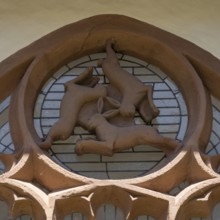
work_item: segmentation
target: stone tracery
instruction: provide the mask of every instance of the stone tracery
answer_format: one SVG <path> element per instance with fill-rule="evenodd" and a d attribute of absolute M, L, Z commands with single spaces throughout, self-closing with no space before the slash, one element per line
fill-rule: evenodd
<path fill-rule="evenodd" d="M 109 202 L 121 208 L 127 220 L 132 219 L 139 215 L 148 214 L 158 219 L 178 219 L 189 218 L 195 215 L 204 216 L 211 211 L 203 208 L 204 212 L 193 213 L 194 207 L 199 207 L 202 202 L 202 207 L 214 206 L 218 202 L 219 190 L 219 176 L 213 169 L 219 162 L 219 155 L 210 157 L 203 153 L 208 143 L 211 130 L 212 115 L 210 105 L 210 94 L 220 97 L 218 88 L 219 76 L 218 72 L 220 65 L 218 60 L 203 50 L 179 38 L 148 25 L 123 16 L 106 15 L 101 17 L 94 17 L 66 27 L 44 38 L 9 58 L 0 64 L 1 80 L 1 98 L 5 97 L 13 91 L 9 116 L 11 132 L 16 151 L 13 155 L 1 155 L 2 161 L 9 170 L 0 176 L 1 196 L 5 200 L 7 195 L 7 202 L 13 206 L 12 216 L 20 214 L 21 206 L 26 207 L 25 214 L 30 214 L 36 219 L 58 219 L 73 211 L 82 212 L 90 219 L 95 219 L 95 212 L 101 204 Z M 187 131 L 183 141 L 183 148 L 174 155 L 168 156 L 167 162 L 161 169 L 149 174 L 135 179 L 103 181 L 85 177 L 69 172 L 50 160 L 38 145 L 41 141 L 34 129 L 32 120 L 34 103 L 40 88 L 52 73 L 66 62 L 89 53 L 102 51 L 105 46 L 105 41 L 111 37 L 115 37 L 117 44 L 118 50 L 151 61 L 166 71 L 176 83 L 181 90 L 187 103 L 188 111 L 190 116 Z M 185 180 L 191 184 L 175 197 L 165 194 Z M 91 29 L 90 23 L 96 23 L 97 30 Z M 48 42 L 46 49 L 42 45 L 46 45 L 42 42 Z M 153 205 L 146 208 L 145 203 Z M 92 84 L 95 83 L 95 79 L 91 78 Z M 204 90 L 204 83 L 209 90 Z M 122 114 L 126 114 L 124 109 L 121 109 Z M 159 205 L 160 211 L 154 209 Z M 71 31 L 78 34 L 72 36 Z M 129 109 L 129 115 L 134 111 Z M 103 20 L 107 21 L 103 27 Z M 130 43 L 135 41 L 135 45 Z"/>

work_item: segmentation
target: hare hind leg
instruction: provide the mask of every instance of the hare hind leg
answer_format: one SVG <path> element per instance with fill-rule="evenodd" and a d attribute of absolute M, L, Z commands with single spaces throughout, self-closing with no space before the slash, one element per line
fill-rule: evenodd
<path fill-rule="evenodd" d="M 154 146 L 164 151 L 164 152 L 167 156 L 174 152 L 179 148 L 181 147 L 181 144 L 177 141 L 173 139 L 161 136 L 162 135 L 158 135 L 161 137 L 156 138 L 158 139 L 154 141 L 156 142 L 152 142 L 152 146 Z"/>
<path fill-rule="evenodd" d="M 168 155 L 174 152 L 182 146 L 183 145 L 179 142 L 173 139 L 165 137 L 163 137 L 164 139 L 164 143 L 163 148 L 164 146 L 164 151 L 166 154 L 167 155 Z"/>
<path fill-rule="evenodd" d="M 61 140 L 65 140 L 69 138 L 73 133 L 73 129 L 74 125 L 71 122 L 71 121 L 66 122 L 66 121 L 59 119 L 53 126 L 50 130 L 44 141 L 40 143 L 40 147 L 43 149 L 49 149 L 54 141 Z"/>
<path fill-rule="evenodd" d="M 160 135 L 157 130 L 151 127 L 146 127 L 142 129 L 139 134 L 139 139 L 142 145 L 143 144 L 147 144 L 160 149 L 167 155 L 168 155 L 175 151 L 182 145 L 177 141 L 173 139 Z"/>

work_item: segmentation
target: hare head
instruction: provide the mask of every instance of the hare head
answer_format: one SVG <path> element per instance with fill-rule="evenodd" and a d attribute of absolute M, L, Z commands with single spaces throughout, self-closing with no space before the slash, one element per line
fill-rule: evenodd
<path fill-rule="evenodd" d="M 134 105 L 129 103 L 130 104 L 125 104 L 121 105 L 120 110 L 120 114 L 124 117 L 133 117 L 135 114 L 135 110 L 136 110 Z"/>
<path fill-rule="evenodd" d="M 101 124 L 103 120 L 103 116 L 101 114 L 97 113 L 98 114 L 94 114 L 89 120 L 88 125 L 89 130 L 95 130 L 96 128 L 97 126 L 98 128 L 99 124 Z"/>
<path fill-rule="evenodd" d="M 103 125 L 104 124 L 108 123 L 106 119 L 116 116 L 118 113 L 119 115 L 119 109 L 115 109 L 107 111 L 105 113 L 101 114 L 102 113 L 97 113 L 92 116 L 89 120 L 88 125 L 89 130 L 94 130 L 99 127 Z"/>
<path fill-rule="evenodd" d="M 89 130 L 93 130 L 95 129 L 104 123 L 106 123 L 106 119 L 116 116 L 119 112 L 119 109 L 111 109 L 103 113 L 102 114 L 104 104 L 102 96 L 98 99 L 97 106 L 98 113 L 94 114 L 89 120 L 88 124 Z M 112 105 L 116 106 L 117 105 L 118 105 L 117 101 L 110 98 L 109 102 L 112 102 Z"/>

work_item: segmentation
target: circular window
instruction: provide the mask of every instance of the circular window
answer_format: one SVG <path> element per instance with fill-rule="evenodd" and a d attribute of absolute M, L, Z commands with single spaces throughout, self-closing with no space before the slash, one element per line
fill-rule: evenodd
<path fill-rule="evenodd" d="M 86 154 L 82 156 L 77 156 L 74 149 L 77 140 L 96 137 L 81 127 L 77 126 L 74 130 L 74 134 L 67 140 L 54 142 L 49 152 L 52 158 L 67 169 L 73 172 L 90 177 L 102 179 L 116 179 L 131 178 L 143 175 L 153 169 L 165 158 L 165 154 L 159 149 L 150 146 L 142 145 L 136 146 L 130 149 L 116 153 L 111 157 L 103 156 L 92 154 Z M 158 68 L 141 60 L 125 55 L 117 54 L 121 67 L 129 73 L 136 77 L 145 84 L 153 85 L 153 100 L 160 113 L 149 125 L 156 127 L 161 135 L 182 141 L 187 127 L 187 109 L 181 93 L 170 78 Z M 42 89 L 36 102 L 34 118 L 35 126 L 39 136 L 42 138 L 46 136 L 53 125 L 59 118 L 61 101 L 64 95 L 64 83 L 78 76 L 88 67 L 94 67 L 93 74 L 99 76 L 100 79 L 99 84 L 109 85 L 109 81 L 103 73 L 101 68 L 97 67 L 97 61 L 101 58 L 106 57 L 104 53 L 87 56 L 72 62 L 64 66 L 51 77 Z M 135 124 L 146 124 L 136 111 L 135 118 Z"/>

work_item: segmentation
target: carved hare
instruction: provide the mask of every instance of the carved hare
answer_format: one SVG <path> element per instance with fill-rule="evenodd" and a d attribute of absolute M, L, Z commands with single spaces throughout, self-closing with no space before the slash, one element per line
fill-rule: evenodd
<path fill-rule="evenodd" d="M 112 48 L 115 42 L 112 40 L 108 40 L 106 46 L 106 51 L 107 55 L 106 59 L 100 59 L 98 62 L 98 66 L 101 66 L 104 73 L 109 80 L 111 85 L 117 89 L 118 89 L 122 96 L 122 98 L 120 110 L 120 114 L 125 117 L 133 116 L 137 108 L 145 122 L 149 122 L 159 114 L 159 111 L 154 104 L 152 98 L 152 86 L 148 85 L 145 85 L 135 77 L 126 71 L 121 68 L 114 50 Z"/>
<path fill-rule="evenodd" d="M 137 145 L 141 145 L 142 144 L 146 145 L 150 145 L 158 148 L 162 150 L 167 154 L 171 153 L 181 145 L 178 142 L 172 139 L 161 136 L 156 129 L 150 126 L 144 125 L 137 125 L 122 127 L 116 126 L 109 123 L 106 119 L 113 117 L 119 113 L 121 109 L 113 109 L 101 114 L 103 105 L 103 101 L 101 97 L 98 101 L 98 113 L 91 117 L 88 124 L 91 131 L 95 131 L 96 137 L 97 135 L 97 140 L 91 140 L 93 139 L 85 140 L 81 140 L 77 142 L 75 150 L 78 155 L 88 153 L 92 153 L 99 154 L 107 156 L 112 156 L 116 152 L 128 149 Z"/>
<path fill-rule="evenodd" d="M 91 101 L 96 100 L 100 97 L 105 97 L 107 92 L 105 87 L 100 85 L 96 85 L 99 79 L 92 76 L 93 69 L 90 67 L 80 74 L 80 76 L 70 81 L 65 84 L 65 94 L 61 103 L 61 107 L 60 118 L 54 125 L 50 130 L 44 142 L 43 141 L 40 145 L 41 148 L 46 148 L 46 149 L 50 148 L 53 141 L 58 140 L 65 140 L 73 134 L 73 130 L 77 122 L 79 113 L 84 104 Z"/>

